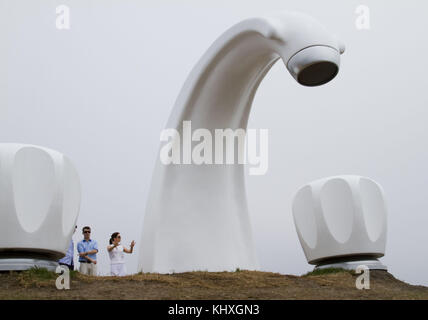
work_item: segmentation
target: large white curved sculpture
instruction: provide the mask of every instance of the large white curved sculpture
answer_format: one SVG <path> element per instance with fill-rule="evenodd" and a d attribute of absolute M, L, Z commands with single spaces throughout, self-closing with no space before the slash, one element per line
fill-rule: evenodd
<path fill-rule="evenodd" d="M 24 270 L 35 266 L 52 269 L 57 265 L 56 261 L 64 255 L 69 245 L 78 215 L 80 204 L 80 184 L 78 174 L 68 158 L 61 153 L 45 148 L 31 145 L 0 143 L 0 270 Z"/>
<path fill-rule="evenodd" d="M 385 201 L 384 192 L 381 186 L 373 180 L 366 177 L 351 175 L 343 175 L 320 179 L 307 184 L 299 189 L 293 200 L 293 215 L 297 233 L 308 263 L 317 265 L 317 268 L 337 267 L 355 270 L 360 265 L 365 265 L 371 269 L 387 269 L 376 259 L 385 255 L 387 227 L 387 211 Z"/>
<path fill-rule="evenodd" d="M 344 48 L 321 24 L 307 15 L 296 13 L 282 13 L 275 16 L 245 20 L 229 29 L 211 46 L 191 72 L 180 93 L 166 127 L 177 129 L 181 134 L 183 121 L 192 121 L 192 128 L 207 128 L 214 134 L 215 129 L 230 128 L 234 130 L 240 128 L 246 129 L 253 98 L 261 81 L 275 62 L 281 58 L 296 81 L 305 86 L 315 86 L 324 84 L 336 76 Z M 212 165 L 202 164 L 164 165 L 157 161 L 154 172 L 144 222 L 139 263 L 139 271 L 165 273 L 198 270 L 219 271 L 241 269 L 256 269 L 258 265 L 255 255 L 247 206 L 243 165 Z"/>

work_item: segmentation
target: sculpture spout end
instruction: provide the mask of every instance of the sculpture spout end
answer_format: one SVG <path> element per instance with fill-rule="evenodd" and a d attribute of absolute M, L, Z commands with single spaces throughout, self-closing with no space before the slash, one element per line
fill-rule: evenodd
<path fill-rule="evenodd" d="M 338 73 L 340 65 L 340 52 L 333 48 L 328 46 L 316 45 L 304 49 L 298 52 L 290 58 L 287 64 L 287 68 L 296 81 L 302 85 L 311 87 L 315 86 L 319 86 L 329 82 L 330 81 L 335 78 Z"/>

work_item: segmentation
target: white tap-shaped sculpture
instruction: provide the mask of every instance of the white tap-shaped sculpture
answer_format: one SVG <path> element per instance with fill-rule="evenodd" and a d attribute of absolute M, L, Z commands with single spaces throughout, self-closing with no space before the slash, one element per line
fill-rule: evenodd
<path fill-rule="evenodd" d="M 226 31 L 208 50 L 191 72 L 177 100 L 167 125 L 182 134 L 183 121 L 191 121 L 192 128 L 206 128 L 214 134 L 215 129 L 246 129 L 252 102 L 259 84 L 275 62 L 281 58 L 296 81 L 305 86 L 317 86 L 327 83 L 335 77 L 339 69 L 340 55 L 345 49 L 320 23 L 307 15 L 296 13 L 283 13 L 275 16 L 245 20 Z M 144 221 L 139 264 L 139 271 L 166 273 L 198 270 L 217 271 L 232 271 L 237 268 L 253 270 L 258 268 L 251 232 L 245 189 L 243 165 L 191 164 L 165 165 L 158 161 L 155 168 Z"/>

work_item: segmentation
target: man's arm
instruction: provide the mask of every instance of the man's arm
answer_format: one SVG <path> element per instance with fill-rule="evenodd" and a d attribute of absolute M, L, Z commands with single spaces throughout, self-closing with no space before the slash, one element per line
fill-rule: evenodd
<path fill-rule="evenodd" d="M 84 257 L 90 262 L 94 264 L 98 263 L 97 262 L 97 261 L 90 258 L 86 256 Z"/>
<path fill-rule="evenodd" d="M 85 251 L 84 253 L 84 249 L 81 243 L 79 242 L 77 246 L 77 250 L 78 252 L 80 257 L 85 257 L 86 253 Z"/>
<path fill-rule="evenodd" d="M 98 245 L 96 241 L 95 240 L 91 240 L 94 242 L 93 245 L 93 249 L 89 251 L 85 252 L 85 255 L 97 254 L 98 252 Z"/>
<path fill-rule="evenodd" d="M 94 239 L 93 242 L 94 240 L 93 248 L 90 252 L 89 250 L 90 253 L 88 254 L 97 254 L 98 252 L 98 245 L 96 241 Z"/>

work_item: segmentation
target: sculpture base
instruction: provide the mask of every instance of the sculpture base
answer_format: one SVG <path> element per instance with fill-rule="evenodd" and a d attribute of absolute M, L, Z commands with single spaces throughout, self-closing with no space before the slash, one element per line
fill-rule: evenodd
<path fill-rule="evenodd" d="M 62 253 L 41 249 L 29 249 L 17 248 L 13 249 L 7 248 L 0 248 L 0 271 L 21 271 L 30 269 L 35 267 L 38 268 L 44 268 L 50 271 L 55 271 L 58 265 L 57 261 L 64 255 Z"/>
<path fill-rule="evenodd" d="M 339 268 L 349 270 L 356 270 L 358 266 L 362 265 L 366 266 L 371 270 L 382 270 L 387 271 L 387 266 L 383 265 L 377 258 L 369 257 L 346 257 L 348 258 L 333 259 L 321 261 L 316 265 L 315 270 L 331 268 Z"/>
<path fill-rule="evenodd" d="M 59 264 L 55 261 L 49 260 L 36 259 L 22 258 L 7 258 L 5 259 L 0 259 L 0 271 L 20 271 L 27 270 L 33 268 L 42 268 L 46 269 L 50 271 L 55 271 Z"/>

